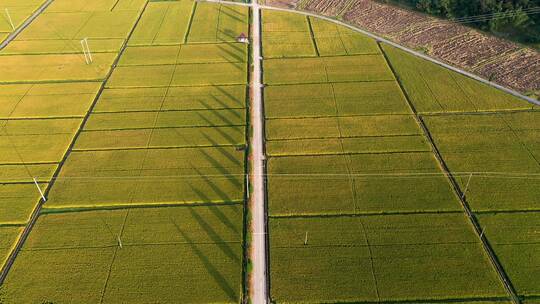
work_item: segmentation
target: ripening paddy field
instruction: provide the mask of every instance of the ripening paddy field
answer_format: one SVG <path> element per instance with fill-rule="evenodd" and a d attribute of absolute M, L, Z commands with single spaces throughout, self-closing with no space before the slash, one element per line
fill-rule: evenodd
<path fill-rule="evenodd" d="M 56 0 L 0 52 L 0 270 L 0 303 L 245 303 L 248 299 L 248 277 L 253 267 L 247 251 L 253 236 L 250 229 L 250 138 L 252 131 L 250 107 L 253 47 L 261 47 L 263 71 L 264 127 L 270 297 L 272 303 L 446 303 L 506 304 L 518 302 L 532 304 L 540 300 L 540 249 L 538 245 L 540 217 L 540 113 L 537 106 L 337 24 L 302 14 L 262 9 L 261 46 L 238 42 L 239 34 L 253 35 L 250 25 L 252 14 L 247 6 L 192 1 L 104 0 Z M 0 9 L 7 7 L 18 27 L 45 1 L 0 0 Z M 11 32 L 9 23 L 0 17 L 0 40 Z M 92 57 L 81 48 L 81 40 L 86 38 Z"/>
<path fill-rule="evenodd" d="M 272 300 L 278 303 L 371 303 L 380 302 L 403 303 L 510 303 L 511 297 L 504 283 L 507 278 L 511 289 L 525 303 L 537 300 L 540 257 L 536 244 L 539 214 L 540 148 L 539 144 L 540 113 L 532 104 L 390 46 L 326 21 L 302 15 L 266 10 L 263 14 L 264 95 L 269 227 L 270 283 Z M 465 213 L 466 209 L 473 213 L 470 219 Z"/>

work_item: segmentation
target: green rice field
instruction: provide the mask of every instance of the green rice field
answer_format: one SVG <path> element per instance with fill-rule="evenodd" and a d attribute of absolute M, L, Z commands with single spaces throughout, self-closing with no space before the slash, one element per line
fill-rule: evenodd
<path fill-rule="evenodd" d="M 407 303 L 540 304 L 540 252 L 538 227 L 540 223 L 540 111 L 528 102 L 338 24 L 312 16 L 285 11 L 261 9 L 261 46 L 253 45 L 253 7 L 188 0 L 55 0 L 0 52 L 0 303 L 250 303 L 250 280 L 255 263 L 250 254 L 252 227 L 252 169 L 252 108 L 254 60 L 261 60 L 264 134 L 264 173 L 269 295 L 271 303 Z M 43 4 L 44 0 L 0 0 L 0 11 L 7 7 L 17 28 Z M 0 17 L 0 42 L 14 30 L 4 17 Z M 260 47 L 262 58 L 252 58 L 255 47 Z M 250 39 L 248 44 L 237 39 L 242 33 Z"/>

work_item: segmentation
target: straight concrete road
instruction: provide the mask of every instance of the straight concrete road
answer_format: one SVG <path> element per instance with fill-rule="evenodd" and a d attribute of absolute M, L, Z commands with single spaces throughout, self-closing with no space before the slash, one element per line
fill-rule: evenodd
<path fill-rule="evenodd" d="M 250 290 L 252 303 L 257 304 L 264 304 L 268 303 L 269 296 L 267 278 L 267 260 L 266 225 L 264 167 L 265 166 L 263 120 L 262 93 L 261 47 L 260 8 L 256 0 L 252 0 L 251 6 L 252 14 L 252 27 L 251 35 L 253 66 L 253 71 L 251 81 L 251 90 L 252 94 L 251 103 L 251 119 L 253 130 L 253 135 L 251 139 L 251 143 L 252 181 L 253 191 L 251 199 L 252 229 L 253 234 L 251 248 L 251 257 L 253 265 L 253 270 L 251 275 Z"/>

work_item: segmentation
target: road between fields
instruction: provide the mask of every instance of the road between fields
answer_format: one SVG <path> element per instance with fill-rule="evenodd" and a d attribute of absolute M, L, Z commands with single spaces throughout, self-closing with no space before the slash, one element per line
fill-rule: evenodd
<path fill-rule="evenodd" d="M 253 191 L 251 199 L 251 206 L 252 242 L 250 250 L 253 269 L 249 283 L 250 285 L 250 296 L 253 304 L 264 304 L 268 303 L 269 297 L 267 277 L 267 268 L 266 215 L 264 169 L 265 171 L 264 141 L 263 122 L 262 90 L 261 47 L 260 8 L 257 0 L 253 0 L 250 6 L 252 11 L 251 45 L 253 65 L 253 70 L 251 80 L 251 90 L 252 94 L 251 103 L 251 118 L 253 133 L 251 140 L 252 183 Z"/>

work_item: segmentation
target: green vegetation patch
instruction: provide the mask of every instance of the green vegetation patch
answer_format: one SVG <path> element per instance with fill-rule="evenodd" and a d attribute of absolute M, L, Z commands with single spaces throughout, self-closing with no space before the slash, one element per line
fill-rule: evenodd
<path fill-rule="evenodd" d="M 61 160 L 81 122 L 81 119 L 38 119 L 34 120 L 0 120 L 0 163 L 26 163 L 57 162 Z"/>
<path fill-rule="evenodd" d="M 109 53 L 97 53 L 93 55 L 93 64 L 86 64 L 83 56 L 75 54 L 43 55 L 32 55 L 31 57 L 20 55 L 0 56 L 0 67 L 3 71 L 0 75 L 0 83 L 13 82 L 53 81 L 80 80 L 100 80 L 105 78 L 117 54 Z"/>
<path fill-rule="evenodd" d="M 80 152 L 71 153 L 52 189 L 47 203 L 48 207 L 84 207 L 117 205 L 207 203 L 234 202 L 242 200 L 244 187 L 244 151 L 239 151 L 234 147 L 225 147 L 166 149 L 145 149 Z"/>
<path fill-rule="evenodd" d="M 538 210 L 540 194 L 539 186 L 540 166 L 538 159 L 539 148 L 537 135 L 539 127 L 536 119 L 540 119 L 540 113 L 534 112 L 518 112 L 514 113 L 487 115 L 467 115 L 433 116 L 424 118 L 434 140 L 450 170 L 455 174 L 462 189 L 467 189 L 467 199 L 474 210 Z M 469 182 L 470 173 L 474 174 Z"/>
<path fill-rule="evenodd" d="M 394 80 L 394 77 L 383 56 L 379 55 L 357 55 L 355 56 L 321 57 L 315 58 L 270 59 L 265 61 L 265 83 L 270 84 L 318 83 L 333 82 L 358 81 L 375 81 Z"/>
<path fill-rule="evenodd" d="M 191 25 L 187 41 L 190 43 L 204 43 L 227 42 L 237 41 L 235 40 L 241 33 L 248 34 L 248 11 L 247 7 L 230 5 L 224 5 L 212 3 L 197 3 L 192 18 Z"/>
<path fill-rule="evenodd" d="M 178 44 L 183 43 L 187 32 L 190 19 L 194 5 L 194 1 L 184 0 L 179 1 L 149 2 L 143 14 L 128 43 L 130 45 L 149 45 L 172 44 Z"/>
<path fill-rule="evenodd" d="M 22 227 L 0 227 L 0 268 L 2 268 L 11 251 L 19 236 L 23 229 Z"/>
<path fill-rule="evenodd" d="M 306 139 L 290 140 L 272 140 L 266 142 L 266 151 L 268 155 L 273 156 L 302 155 L 347 154 L 352 153 L 373 153 L 396 152 L 428 152 L 432 149 L 423 135 L 413 135 L 411 136 L 387 136 L 367 137 L 345 138 Z"/>
<path fill-rule="evenodd" d="M 129 302 L 144 301 L 209 303 L 207 302 L 238 303 L 241 289 L 242 242 L 242 205 L 218 207 L 160 208 L 149 208 L 109 211 L 100 211 L 41 215 L 2 287 L 7 301 L 30 302 L 52 301 L 57 302 L 69 301 L 74 297 L 92 302 L 98 302 L 102 296 L 105 302 Z M 35 287 L 28 291 L 28 283 Z"/>
<path fill-rule="evenodd" d="M 211 86 L 189 87 L 151 88 L 109 89 L 105 89 L 100 96 L 100 98 L 95 107 L 94 112 L 144 111 L 163 110 L 199 110 L 241 108 L 246 107 L 246 86 L 242 85 L 236 86 Z"/>
<path fill-rule="evenodd" d="M 382 45 L 384 51 L 401 82 L 411 101 L 419 112 L 427 113 L 434 112 L 467 112 L 524 109 L 532 109 L 533 105 L 525 101 L 467 77 L 390 46 Z"/>
<path fill-rule="evenodd" d="M 29 219 L 32 212 L 38 203 L 41 197 L 36 185 L 32 182 L 27 183 L 13 184 L 6 184 L 0 183 L 0 224 L 17 224 L 26 223 Z M 46 183 L 40 183 L 41 190 L 44 190 L 47 185 Z"/>
<path fill-rule="evenodd" d="M 197 127 L 237 126 L 245 125 L 245 109 L 225 109 L 223 110 L 180 111 L 144 112 L 97 113 L 92 114 L 85 126 L 85 130 L 106 130 L 123 129 L 146 128 Z"/>
<path fill-rule="evenodd" d="M 506 293 L 466 218 L 458 214 L 390 215 L 379 216 L 312 218 L 270 218 L 270 238 L 272 299 L 278 302 L 333 302 L 378 301 L 435 300 L 484 297 L 506 297 Z M 471 280 L 478 283 L 470 284 Z"/>
<path fill-rule="evenodd" d="M 316 52 L 308 23 L 307 17 L 300 14 L 288 12 L 265 10 L 262 17 L 262 45 L 263 47 L 262 52 L 265 58 L 303 57 L 310 56 L 316 56 Z"/>
<path fill-rule="evenodd" d="M 319 84 L 305 84 L 269 86 L 265 89 L 265 112 L 267 118 L 308 117 L 317 117 L 343 115 L 390 114 L 407 114 L 411 111 L 396 82 L 363 82 Z"/>
<path fill-rule="evenodd" d="M 91 149 L 107 149 L 159 147 L 195 147 L 200 146 L 245 145 L 245 126 L 232 126 L 230 127 L 201 127 L 142 129 L 119 130 L 109 131 L 86 131 L 81 133 L 76 142 L 74 149 L 80 150 Z"/>
<path fill-rule="evenodd" d="M 537 230 L 540 224 L 540 214 L 536 212 L 526 213 L 506 213 L 482 214 L 477 216 L 487 238 L 504 269 L 520 296 L 538 296 L 540 293 L 540 235 Z"/>
<path fill-rule="evenodd" d="M 364 116 L 334 117 L 313 118 L 291 119 L 271 119 L 266 122 L 266 137 L 271 140 L 282 139 L 298 139 L 321 138 L 355 137 L 368 136 L 391 136 L 418 135 L 422 134 L 421 130 L 412 115 L 368 115 Z"/>
<path fill-rule="evenodd" d="M 269 207 L 271 215 L 362 213 L 407 212 L 428 211 L 457 211 L 461 208 L 449 182 L 440 169 L 432 153 L 420 152 L 422 153 L 393 153 L 311 156 L 277 157 L 269 159 L 268 175 Z"/>
<path fill-rule="evenodd" d="M 319 18 L 309 17 L 313 31 L 315 41 L 320 55 L 325 56 L 353 55 L 364 54 L 380 54 L 381 52 L 376 41 L 373 39 L 340 25 Z"/>
<path fill-rule="evenodd" d="M 6 85 L 0 85 L 0 118 L 34 118 L 45 117 L 78 116 L 82 117 L 86 114 L 100 87 L 100 83 L 66 83 L 28 84 Z"/>

